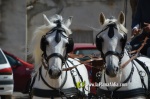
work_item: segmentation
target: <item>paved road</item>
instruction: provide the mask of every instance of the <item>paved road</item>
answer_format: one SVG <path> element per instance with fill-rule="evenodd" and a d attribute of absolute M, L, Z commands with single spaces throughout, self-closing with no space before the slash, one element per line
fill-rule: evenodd
<path fill-rule="evenodd" d="M 18 92 L 14 92 L 13 97 L 12 95 L 12 99 L 29 99 L 29 98 L 28 94 L 23 94 Z"/>

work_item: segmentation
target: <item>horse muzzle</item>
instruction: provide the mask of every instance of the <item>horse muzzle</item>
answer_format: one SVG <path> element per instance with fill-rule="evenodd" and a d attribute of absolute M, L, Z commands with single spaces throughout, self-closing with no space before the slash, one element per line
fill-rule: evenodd
<path fill-rule="evenodd" d="M 107 67 L 106 68 L 106 74 L 110 77 L 116 77 L 117 76 L 118 68 L 116 67 L 117 68 L 113 68 L 109 66 Z"/>
<path fill-rule="evenodd" d="M 62 73 L 63 72 L 59 69 L 57 68 L 53 69 L 49 69 L 49 71 L 48 72 L 51 79 L 58 79 L 59 77 Z"/>

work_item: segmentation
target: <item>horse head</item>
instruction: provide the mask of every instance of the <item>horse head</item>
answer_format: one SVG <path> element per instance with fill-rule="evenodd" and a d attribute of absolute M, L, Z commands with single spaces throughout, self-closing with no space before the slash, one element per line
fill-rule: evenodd
<path fill-rule="evenodd" d="M 58 15 L 56 15 L 48 19 L 46 15 L 42 15 L 44 16 L 44 19 L 45 25 L 44 25 L 36 30 L 35 36 L 34 39 L 37 44 L 34 44 L 35 48 L 34 46 L 33 48 L 35 52 L 33 53 L 35 60 L 35 62 L 43 60 L 42 61 L 42 63 L 47 70 L 49 74 L 50 78 L 55 79 L 59 78 L 59 77 L 61 74 L 62 70 L 62 66 L 63 66 L 65 62 L 67 57 L 67 53 L 71 52 L 73 49 L 74 44 L 72 39 L 69 38 L 69 35 L 72 33 L 68 26 L 70 26 L 72 21 L 72 17 L 71 16 L 68 20 L 64 21 L 63 20 L 62 16 Z M 40 59 L 36 57 L 41 57 Z"/>
<path fill-rule="evenodd" d="M 100 23 L 101 23 L 103 28 L 102 29 L 96 36 L 96 45 L 98 49 L 101 53 L 102 57 L 104 60 L 106 68 L 106 74 L 111 77 L 116 77 L 117 74 L 119 70 L 119 65 L 120 67 L 121 60 L 124 54 L 124 49 L 127 38 L 127 31 L 125 27 L 124 28 L 125 19 L 124 14 L 122 11 L 119 15 L 118 19 L 113 18 L 115 17 L 111 17 L 107 19 L 106 19 L 103 13 L 100 14 Z"/>

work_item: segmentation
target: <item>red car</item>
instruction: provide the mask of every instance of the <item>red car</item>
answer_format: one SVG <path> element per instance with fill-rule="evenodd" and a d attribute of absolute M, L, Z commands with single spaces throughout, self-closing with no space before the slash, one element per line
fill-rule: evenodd
<path fill-rule="evenodd" d="M 74 46 L 73 52 L 71 53 L 78 55 L 83 54 L 81 55 L 87 56 L 91 55 L 95 56 L 99 56 L 100 55 L 100 51 L 98 51 L 95 44 L 89 43 L 75 43 Z"/>
<path fill-rule="evenodd" d="M 14 81 L 14 91 L 25 93 L 27 93 L 29 89 L 29 85 L 31 80 L 31 75 L 30 75 L 33 69 L 33 64 L 28 63 L 17 57 L 5 51 L 4 52 L 11 66 L 13 71 Z"/>
<path fill-rule="evenodd" d="M 74 48 L 72 52 L 70 53 L 78 55 L 77 58 L 81 61 L 85 61 L 90 59 L 89 55 L 90 56 L 95 57 L 100 57 L 100 51 L 97 50 L 96 45 L 95 45 L 91 43 L 75 43 L 74 46 Z M 89 79 L 90 77 L 90 82 L 92 83 L 96 82 L 96 73 L 100 70 L 91 67 L 92 65 L 92 63 L 88 63 L 87 65 L 86 63 L 86 67 L 88 71 Z M 94 93 L 95 95 L 96 91 L 96 87 L 91 87 L 91 93 Z M 79 58 L 81 54 L 81 56 L 84 56 L 80 58 Z M 102 61 L 100 61 L 100 64 L 102 64 Z"/>
<path fill-rule="evenodd" d="M 75 43 L 74 46 L 74 48 L 72 52 L 71 53 L 79 56 L 80 57 L 81 55 L 81 58 L 77 58 L 81 61 L 85 61 L 90 59 L 89 55 L 90 56 L 95 57 L 100 57 L 100 51 L 97 50 L 96 45 L 95 45 L 91 43 Z M 92 77 L 91 79 L 92 75 L 91 73 L 92 73 L 91 65 L 93 64 L 90 63 L 85 65 L 87 66 L 86 67 L 89 73 L 90 80 L 92 83 Z"/>

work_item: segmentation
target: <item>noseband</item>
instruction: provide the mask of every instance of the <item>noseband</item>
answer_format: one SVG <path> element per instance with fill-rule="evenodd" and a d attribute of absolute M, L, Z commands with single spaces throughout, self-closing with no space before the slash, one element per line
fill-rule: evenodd
<path fill-rule="evenodd" d="M 104 58 L 105 58 L 109 55 L 114 55 L 118 57 L 120 63 L 123 56 L 123 52 L 119 53 L 114 51 L 109 51 L 104 54 Z"/>

